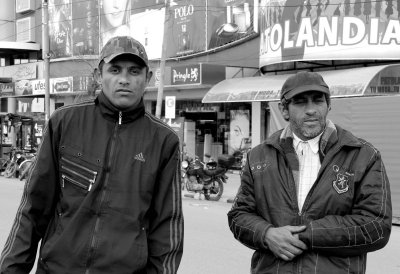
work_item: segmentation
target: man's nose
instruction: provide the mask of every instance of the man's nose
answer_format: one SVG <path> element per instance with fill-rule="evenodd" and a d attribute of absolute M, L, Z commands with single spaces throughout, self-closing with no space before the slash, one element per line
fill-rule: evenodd
<path fill-rule="evenodd" d="M 119 79 L 119 84 L 124 85 L 130 84 L 129 83 L 129 79 L 127 74 L 128 73 L 124 71 L 122 72 L 121 73 Z"/>
<path fill-rule="evenodd" d="M 312 102 L 309 101 L 306 106 L 306 113 L 312 115 L 310 114 L 315 114 L 316 112 L 316 105 Z"/>

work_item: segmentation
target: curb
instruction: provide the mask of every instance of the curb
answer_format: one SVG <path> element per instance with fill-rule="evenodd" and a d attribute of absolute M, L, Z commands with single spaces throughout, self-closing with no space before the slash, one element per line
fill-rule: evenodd
<path fill-rule="evenodd" d="M 199 197 L 195 197 L 196 194 L 189 193 L 182 191 L 182 193 L 184 197 L 191 198 L 199 200 L 205 200 L 204 197 L 199 195 Z M 218 200 L 217 202 L 233 203 L 234 199 L 235 198 L 220 198 L 219 202 Z"/>

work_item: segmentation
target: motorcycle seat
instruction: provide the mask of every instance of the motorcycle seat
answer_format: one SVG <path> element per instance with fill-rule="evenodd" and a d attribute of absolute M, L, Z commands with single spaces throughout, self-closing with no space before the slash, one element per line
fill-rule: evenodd
<path fill-rule="evenodd" d="M 204 173 L 209 176 L 215 176 L 220 175 L 226 173 L 226 169 L 225 168 L 217 167 L 216 169 L 212 169 L 208 170 L 209 169 L 204 169 Z"/>

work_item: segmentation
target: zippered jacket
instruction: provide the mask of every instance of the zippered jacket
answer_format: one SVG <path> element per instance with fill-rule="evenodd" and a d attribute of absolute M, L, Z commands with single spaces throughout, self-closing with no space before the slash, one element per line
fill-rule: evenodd
<path fill-rule="evenodd" d="M 68 106 L 56 110 L 48 122 L 33 170 L 27 181 L 20 206 L 14 223 L 0 260 L 1 274 L 29 273 L 34 264 L 38 242 L 42 240 L 36 273 L 58 273 L 89 274 L 112 273 L 122 274 L 135 273 L 176 273 L 181 259 L 183 248 L 183 217 L 182 213 L 179 168 L 179 140 L 175 132 L 165 124 L 146 112 L 142 101 L 139 107 L 131 111 L 121 112 L 114 108 L 102 92 L 96 100 Z"/>
<path fill-rule="evenodd" d="M 232 208 L 228 214 L 229 225 L 234 237 L 248 247 L 255 250 L 251 264 L 251 273 L 321 273 L 325 274 L 358 273 L 365 273 L 367 253 L 384 247 L 389 239 L 391 229 L 392 213 L 389 183 L 380 153 L 369 143 L 352 135 L 351 133 L 328 121 L 328 125 L 321 137 L 319 150 L 321 165 L 316 181 L 309 192 L 301 211 L 299 210 L 296 193 L 296 187 L 299 177 L 299 161 L 293 146 L 293 135 L 289 127 L 274 134 L 266 141 L 251 150 L 247 155 L 247 161 L 241 177 L 241 185 Z M 291 261 L 285 261 L 278 258 L 269 250 L 265 239 L 267 230 L 271 227 L 282 227 L 288 225 L 295 226 L 306 225 L 306 230 L 297 235 L 309 248 Z"/>

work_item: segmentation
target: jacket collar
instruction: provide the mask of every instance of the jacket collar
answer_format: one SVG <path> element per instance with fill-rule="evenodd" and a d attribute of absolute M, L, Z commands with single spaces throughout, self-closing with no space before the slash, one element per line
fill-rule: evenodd
<path fill-rule="evenodd" d="M 132 109 L 128 109 L 122 111 L 115 107 L 106 97 L 102 90 L 95 100 L 95 104 L 99 107 L 102 114 L 106 119 L 111 121 L 118 122 L 121 114 L 122 114 L 121 119 L 121 125 L 135 120 L 144 115 L 145 111 L 143 97 L 139 104 L 139 105 Z"/>
<path fill-rule="evenodd" d="M 323 158 L 329 150 L 336 145 L 343 146 L 354 146 L 358 147 L 362 145 L 359 140 L 352 134 L 350 132 L 343 129 L 340 126 L 336 125 L 331 121 L 327 119 L 327 124 L 325 129 L 321 137 L 319 145 L 319 152 Z M 285 128 L 277 132 L 272 135 L 267 139 L 266 143 L 272 145 L 277 148 L 281 150 L 286 154 L 289 153 L 294 152 L 293 143 L 293 134 L 291 130 L 289 124 Z"/>

